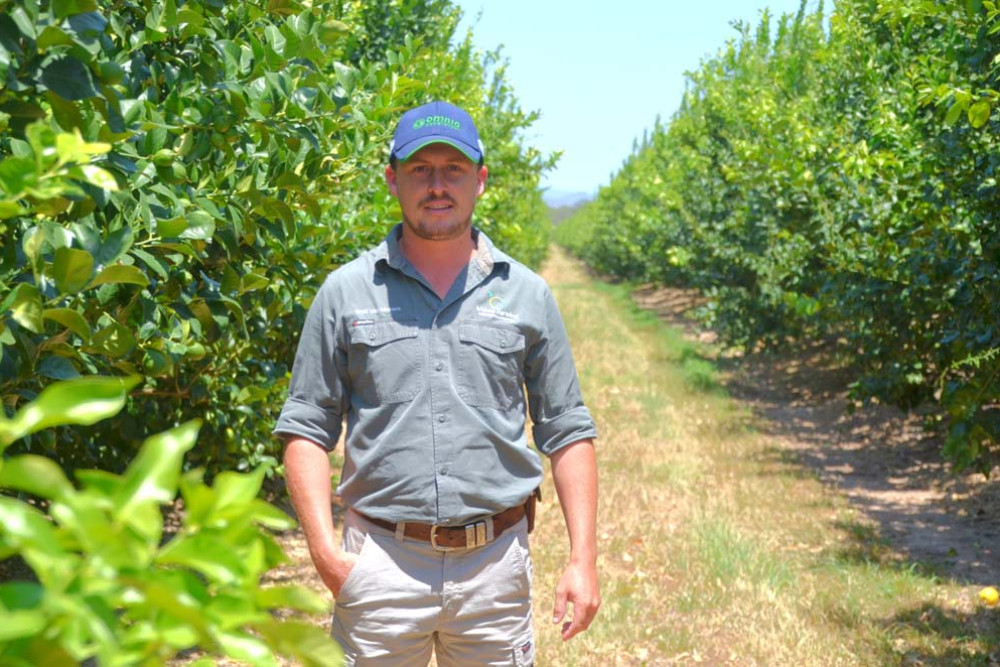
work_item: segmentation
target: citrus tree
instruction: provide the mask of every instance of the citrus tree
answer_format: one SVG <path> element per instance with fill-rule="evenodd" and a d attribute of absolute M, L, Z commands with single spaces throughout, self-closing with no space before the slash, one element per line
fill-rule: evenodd
<path fill-rule="evenodd" d="M 535 117 L 520 110 L 503 76 L 502 62 L 453 37 L 459 14 L 450 3 L 405 1 L 304 3 L 295 0 L 213 1 L 32 0 L 0 3 L 0 376 L 0 397 L 8 414 L 36 396 L 50 382 L 95 374 L 139 376 L 123 411 L 99 425 L 42 430 L 18 442 L 14 450 L 50 455 L 68 467 L 89 466 L 120 472 L 147 435 L 201 418 L 200 445 L 189 452 L 186 465 L 218 471 L 277 464 L 277 450 L 269 431 L 286 392 L 287 378 L 305 311 L 326 273 L 378 242 L 398 219 L 398 211 L 381 180 L 391 131 L 403 109 L 440 96 L 465 104 L 481 122 L 494 179 L 480 209 L 481 225 L 515 256 L 536 264 L 544 251 L 547 234 L 537 180 L 550 161 L 524 145 L 519 134 Z"/>
<path fill-rule="evenodd" d="M 999 12 L 996 3 L 968 0 L 964 2 L 839 0 L 828 17 L 805 9 L 774 22 L 766 12 L 756 28 L 740 24 L 738 35 L 690 75 L 684 102 L 668 124 L 658 124 L 594 203 L 558 230 L 596 268 L 627 279 L 660 281 L 700 289 L 711 298 L 703 314 L 728 343 L 753 348 L 812 338 L 831 341 L 857 372 L 852 395 L 859 401 L 875 399 L 908 408 L 932 402 L 943 408 L 928 420 L 946 433 L 945 453 L 959 466 L 990 470 L 1000 432 L 1000 338 L 996 294 L 1000 281 L 1000 244 L 996 236 L 998 61 Z"/>

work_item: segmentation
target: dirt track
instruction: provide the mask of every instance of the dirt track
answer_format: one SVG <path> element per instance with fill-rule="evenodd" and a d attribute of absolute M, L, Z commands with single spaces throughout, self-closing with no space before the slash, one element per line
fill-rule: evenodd
<path fill-rule="evenodd" d="M 827 363 L 823 349 L 791 355 L 758 354 L 723 359 L 729 394 L 748 405 L 760 421 L 756 426 L 774 438 L 773 456 L 789 459 L 816 471 L 821 480 L 839 490 L 877 525 L 879 534 L 902 559 L 929 568 L 938 575 L 966 584 L 995 585 L 1000 581 L 1000 479 L 987 480 L 980 474 L 954 475 L 941 457 L 941 440 L 922 429 L 923 416 L 875 405 L 847 414 L 847 373 Z M 711 341 L 711 334 L 697 330 L 683 314 L 696 301 L 689 293 L 666 289 L 641 288 L 634 295 L 637 304 L 655 311 L 660 317 L 706 343 Z"/>

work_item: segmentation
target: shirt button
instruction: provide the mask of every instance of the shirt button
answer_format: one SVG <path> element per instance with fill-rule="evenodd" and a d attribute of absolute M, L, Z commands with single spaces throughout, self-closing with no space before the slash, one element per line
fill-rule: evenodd
<path fill-rule="evenodd" d="M 499 342 L 502 347 L 507 347 L 508 345 L 508 339 L 504 338 L 501 338 Z"/>
<path fill-rule="evenodd" d="M 449 468 L 445 467 L 441 469 L 441 475 L 446 476 L 449 474 Z"/>
<path fill-rule="evenodd" d="M 438 422 L 441 423 L 445 422 L 446 421 L 446 417 L 444 414 L 440 414 L 438 417 Z"/>
<path fill-rule="evenodd" d="M 436 371 L 440 371 L 444 369 L 444 365 L 442 362 L 438 362 L 435 367 Z"/>
<path fill-rule="evenodd" d="M 369 337 L 371 341 L 376 339 L 376 335 L 375 333 L 371 333 Z"/>

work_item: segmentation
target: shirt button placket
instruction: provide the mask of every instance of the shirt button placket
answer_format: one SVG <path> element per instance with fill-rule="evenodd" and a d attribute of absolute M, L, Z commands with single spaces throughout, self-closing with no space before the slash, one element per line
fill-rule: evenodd
<path fill-rule="evenodd" d="M 454 491 L 447 481 L 450 475 L 451 451 L 451 439 L 447 431 L 450 419 L 448 412 L 452 409 L 450 391 L 450 380 L 448 372 L 449 347 L 436 320 L 430 330 L 429 354 L 431 358 L 429 366 L 434 371 L 428 379 L 430 387 L 433 441 L 433 468 L 438 479 L 437 490 L 438 495 L 437 502 L 440 521 L 454 513 Z"/>

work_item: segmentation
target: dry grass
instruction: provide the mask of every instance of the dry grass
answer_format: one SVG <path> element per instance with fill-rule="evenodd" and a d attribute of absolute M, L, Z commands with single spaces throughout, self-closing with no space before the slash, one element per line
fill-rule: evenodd
<path fill-rule="evenodd" d="M 600 567 L 604 605 L 591 630 L 564 645 L 549 620 L 555 583 L 567 556 L 567 540 L 550 478 L 534 536 L 536 630 L 540 665 L 660 665 L 683 664 L 798 665 L 991 664 L 999 643 L 997 613 L 976 607 L 967 587 L 947 581 L 901 559 L 879 535 L 877 526 L 783 452 L 782 444 L 757 431 L 753 417 L 716 387 L 708 354 L 652 318 L 630 309 L 627 292 L 593 283 L 579 267 L 556 252 L 545 270 L 570 331 L 585 397 L 598 423 L 601 496 L 598 533 L 601 543 Z"/>

